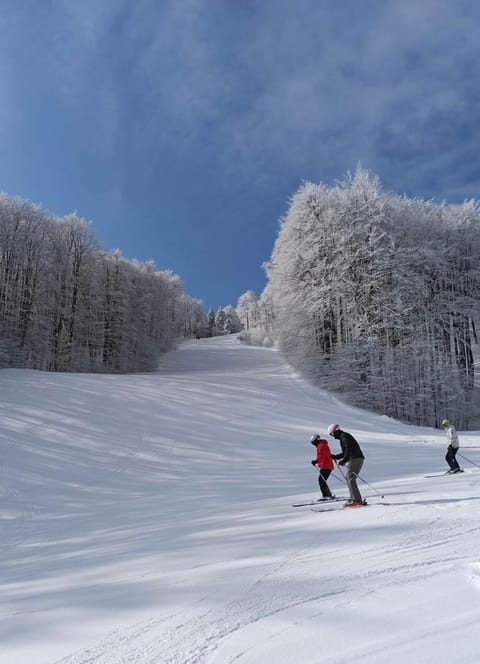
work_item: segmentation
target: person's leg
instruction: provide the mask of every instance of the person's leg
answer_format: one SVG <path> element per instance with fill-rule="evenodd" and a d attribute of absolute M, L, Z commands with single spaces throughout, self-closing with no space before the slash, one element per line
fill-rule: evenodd
<path fill-rule="evenodd" d="M 319 479 L 318 477 L 320 489 L 323 497 L 333 497 L 327 483 L 327 480 L 331 472 L 330 470 L 325 469 L 321 469 L 319 473 Z"/>
<path fill-rule="evenodd" d="M 452 461 L 454 465 L 454 470 L 459 470 L 460 468 L 459 464 L 456 458 L 456 455 L 458 451 L 458 448 L 452 448 Z"/>
<path fill-rule="evenodd" d="M 346 475 L 346 479 L 348 487 L 350 492 L 350 496 L 352 501 L 357 501 L 362 502 L 362 497 L 357 484 L 357 477 L 360 472 L 363 465 L 364 459 L 353 459 L 348 462 L 348 469 Z"/>
<path fill-rule="evenodd" d="M 455 459 L 456 449 L 450 446 L 449 445 L 445 458 L 449 466 L 451 471 L 453 471 L 457 466 L 458 468 L 458 463 Z"/>

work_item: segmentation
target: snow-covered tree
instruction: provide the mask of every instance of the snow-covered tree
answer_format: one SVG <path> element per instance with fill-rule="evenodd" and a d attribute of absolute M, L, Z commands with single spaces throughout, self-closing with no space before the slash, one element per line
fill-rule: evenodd
<path fill-rule="evenodd" d="M 270 327 L 273 335 L 292 363 L 353 402 L 393 416 L 423 424 L 436 425 L 448 413 L 454 412 L 459 426 L 468 426 L 474 394 L 473 344 L 480 299 L 478 261 L 473 260 L 480 250 L 480 212 L 476 203 L 470 202 L 461 206 L 441 205 L 384 193 L 377 178 L 360 170 L 334 187 L 305 183 L 293 198 L 287 216 L 283 219 L 270 261 L 266 266 L 268 283 L 255 308 L 264 328 Z M 237 309 L 242 319 L 251 326 L 252 296 L 245 294 Z"/>
<path fill-rule="evenodd" d="M 216 336 L 218 332 L 217 333 L 216 322 L 216 317 L 215 313 L 212 308 L 208 311 L 207 318 L 207 336 L 210 337 Z"/>
<path fill-rule="evenodd" d="M 105 253 L 96 241 L 90 224 L 74 214 L 59 219 L 23 200 L 0 195 L 0 366 L 22 366 L 47 370 L 104 371 L 143 371 L 155 368 L 159 353 L 172 348 L 177 337 L 194 335 L 207 322 L 201 303 L 188 296 L 179 277 L 169 272 L 159 272 L 153 263 L 126 260 L 119 251 Z"/>
<path fill-rule="evenodd" d="M 258 307 L 258 298 L 254 291 L 249 290 L 242 295 L 240 297 L 237 304 L 236 311 L 244 330 L 248 331 L 258 323 L 259 314 Z"/>
<path fill-rule="evenodd" d="M 217 311 L 215 315 L 215 325 L 217 332 L 217 334 L 221 335 L 225 334 L 225 325 L 226 319 L 224 310 L 220 307 Z"/>
<path fill-rule="evenodd" d="M 239 317 L 235 309 L 232 305 L 227 305 L 229 306 L 224 307 L 225 320 L 224 329 L 224 334 L 230 334 L 237 333 L 241 331 L 242 327 Z"/>

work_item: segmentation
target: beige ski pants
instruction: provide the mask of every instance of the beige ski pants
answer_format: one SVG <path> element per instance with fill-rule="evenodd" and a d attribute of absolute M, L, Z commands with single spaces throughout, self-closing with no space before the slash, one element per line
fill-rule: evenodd
<path fill-rule="evenodd" d="M 347 464 L 346 480 L 349 491 L 351 500 L 358 501 L 362 501 L 362 497 L 357 484 L 357 478 L 360 472 L 364 462 L 364 459 L 360 458 L 355 459 L 351 459 Z"/>

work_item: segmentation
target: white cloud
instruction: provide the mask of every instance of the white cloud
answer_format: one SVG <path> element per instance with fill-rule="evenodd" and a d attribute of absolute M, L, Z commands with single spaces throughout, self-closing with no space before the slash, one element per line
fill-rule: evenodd
<path fill-rule="evenodd" d="M 224 4 L 197 0 L 169 1 L 140 0 L 134 4 L 120 0 L 87 0 L 79 4 L 61 0 L 36 28 L 29 23 L 27 32 L 44 47 L 48 40 L 50 48 L 38 56 L 63 97 L 73 103 L 94 104 L 100 138 L 106 149 L 114 150 L 119 141 L 132 140 L 152 152 L 172 143 L 179 152 L 193 147 L 215 149 L 221 162 L 236 169 L 264 171 L 273 165 L 296 171 L 300 177 L 313 170 L 336 172 L 337 177 L 361 160 L 364 165 L 389 169 L 409 146 L 420 174 L 427 167 L 436 143 L 449 153 L 441 156 L 446 169 L 455 161 L 459 146 L 439 134 L 448 116 L 453 126 L 460 118 L 468 124 L 469 114 L 478 111 L 478 98 L 469 81 L 477 80 L 480 67 L 480 50 L 476 32 L 480 9 L 468 2 L 394 0 L 379 2 L 324 4 L 310 0 Z M 426 148 L 424 157 L 413 149 L 419 142 Z M 470 139 L 459 129 L 459 143 Z"/>

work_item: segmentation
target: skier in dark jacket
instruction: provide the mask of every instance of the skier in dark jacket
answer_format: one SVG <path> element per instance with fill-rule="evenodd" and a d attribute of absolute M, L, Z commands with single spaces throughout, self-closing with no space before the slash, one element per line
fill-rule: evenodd
<path fill-rule="evenodd" d="M 316 433 L 309 442 L 316 447 L 316 458 L 311 461 L 312 466 L 317 466 L 319 471 L 318 480 L 319 485 L 323 498 L 334 498 L 327 483 L 327 481 L 334 467 L 330 449 L 327 440 L 323 439 Z"/>
<path fill-rule="evenodd" d="M 339 440 L 342 451 L 340 454 L 332 454 L 333 459 L 337 460 L 340 466 L 347 465 L 346 477 L 345 477 L 350 494 L 350 499 L 346 506 L 353 507 L 364 505 L 356 480 L 360 472 L 364 462 L 364 456 L 358 443 L 354 437 L 349 433 L 342 430 L 338 424 L 331 424 L 328 429 L 328 434 Z"/>

